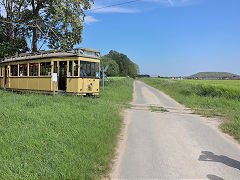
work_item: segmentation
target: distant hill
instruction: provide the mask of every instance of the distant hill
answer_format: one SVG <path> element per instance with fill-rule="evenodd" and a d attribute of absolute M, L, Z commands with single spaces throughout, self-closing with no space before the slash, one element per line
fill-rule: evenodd
<path fill-rule="evenodd" d="M 188 77 L 193 78 L 203 78 L 214 77 L 219 78 L 234 77 L 240 77 L 240 76 L 235 74 L 224 72 L 201 72 L 194 74 Z"/>

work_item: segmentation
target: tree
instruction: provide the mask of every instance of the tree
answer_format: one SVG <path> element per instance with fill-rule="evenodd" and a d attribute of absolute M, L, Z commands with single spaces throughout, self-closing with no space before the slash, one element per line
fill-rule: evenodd
<path fill-rule="evenodd" d="M 0 4 L 5 12 L 6 13 L 5 18 L 4 18 L 1 13 L 0 19 L 3 20 L 4 20 L 9 23 L 5 23 L 5 30 L 6 34 L 5 35 L 8 41 L 12 42 L 16 40 L 19 36 L 20 34 L 21 36 L 23 32 L 24 34 L 23 28 L 22 30 L 23 27 L 19 25 L 15 25 L 10 22 L 20 23 L 22 22 L 21 20 L 23 16 L 24 12 L 27 8 L 27 4 L 25 0 L 2 0 Z"/>
<path fill-rule="evenodd" d="M 112 50 L 108 53 L 110 54 L 104 55 L 107 57 L 113 60 L 118 64 L 119 68 L 119 75 L 124 76 L 129 76 L 134 78 L 136 77 L 138 73 L 138 69 L 139 69 L 137 65 L 130 60 L 126 55 L 113 50 Z"/>
<path fill-rule="evenodd" d="M 16 43 L 17 39 L 21 39 L 26 41 L 26 37 L 32 38 L 32 51 L 35 52 L 38 50 L 37 45 L 37 41 L 44 39 L 47 41 L 50 48 L 55 48 L 68 49 L 72 48 L 75 44 L 80 43 L 82 40 L 81 36 L 83 28 L 84 16 L 85 18 L 84 10 L 87 10 L 91 8 L 91 3 L 95 2 L 92 0 L 2 0 L 1 5 L 6 13 L 1 14 L 1 20 L 5 21 L 4 25 L 7 41 L 12 43 Z M 27 24 L 30 26 L 24 26 L 21 24 Z"/>
<path fill-rule="evenodd" d="M 43 29 L 48 29 L 44 27 L 50 28 L 48 42 L 50 48 L 54 48 L 68 49 L 72 48 L 75 44 L 80 43 L 82 40 L 81 36 L 83 28 L 84 16 L 85 18 L 84 10 L 91 9 L 91 2 L 94 3 L 94 0 L 28 0 L 29 3 L 31 3 L 33 19 L 34 24 L 43 27 Z M 33 27 L 33 51 L 37 51 L 37 47 L 38 33 L 39 27 Z"/>
<path fill-rule="evenodd" d="M 109 65 L 109 67 L 106 73 L 107 76 L 118 76 L 119 74 L 119 67 L 117 63 L 113 60 L 110 58 L 106 56 L 103 56 L 101 59 L 101 67 L 107 67 L 105 66 Z"/>
<path fill-rule="evenodd" d="M 137 77 L 142 78 L 149 78 L 151 76 L 147 74 L 138 74 Z"/>
<path fill-rule="evenodd" d="M 12 22 L 14 21 L 20 23 L 20 19 L 24 16 L 23 13 L 24 9 L 26 8 L 26 4 L 22 1 L 18 1 L 15 3 L 12 1 L 2 1 L 1 4 L 4 9 L 5 9 L 6 13 L 6 17 L 4 19 L 4 17 L 0 15 L 0 21 L 1 19 L 0 26 L 0 58 L 3 58 L 7 56 L 12 56 L 16 54 L 17 53 L 22 53 L 28 51 L 27 43 L 24 37 L 25 33 L 25 29 L 20 25 L 15 25 L 11 23 L 6 23 L 2 21 Z"/>
<path fill-rule="evenodd" d="M 15 43 L 14 44 L 7 41 L 4 41 L 0 40 L 0 58 L 2 58 L 12 56 L 16 54 L 17 53 L 23 53 L 27 51 L 28 50 L 26 41 L 24 40 L 26 39 L 16 39 Z"/>

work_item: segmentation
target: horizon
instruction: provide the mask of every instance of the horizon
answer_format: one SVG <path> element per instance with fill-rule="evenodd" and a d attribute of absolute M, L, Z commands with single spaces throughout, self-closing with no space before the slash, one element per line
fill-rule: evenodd
<path fill-rule="evenodd" d="M 184 76 L 179 75 L 181 76 L 159 76 L 162 77 L 187 77 L 195 75 L 201 73 L 226 73 L 238 76 L 240 76 L 239 74 L 237 74 L 229 72 L 215 72 L 211 71 L 213 72 L 197 72 L 193 74 Z M 150 75 L 150 77 L 155 77 L 160 75 Z M 142 75 L 149 75 L 147 74 L 139 74 Z"/>

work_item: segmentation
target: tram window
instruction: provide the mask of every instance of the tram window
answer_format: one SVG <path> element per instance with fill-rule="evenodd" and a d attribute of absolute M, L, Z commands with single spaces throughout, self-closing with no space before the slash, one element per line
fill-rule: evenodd
<path fill-rule="evenodd" d="M 96 75 L 95 64 L 96 63 L 92 63 L 91 66 L 91 76 L 95 76 Z"/>
<path fill-rule="evenodd" d="M 86 62 L 87 67 L 86 72 L 86 74 L 89 78 L 91 75 L 91 63 L 90 62 Z"/>
<path fill-rule="evenodd" d="M 29 64 L 29 76 L 38 76 L 38 70 L 39 64 L 37 63 L 33 63 L 35 64 Z"/>
<path fill-rule="evenodd" d="M 82 77 L 86 77 L 99 78 L 99 63 L 94 62 L 82 61 L 81 60 L 80 67 L 80 76 Z"/>
<path fill-rule="evenodd" d="M 40 75 L 43 76 L 51 76 L 51 62 L 41 62 L 40 65 Z"/>
<path fill-rule="evenodd" d="M 80 77 L 85 77 L 86 75 L 86 63 L 82 61 L 81 60 L 80 67 Z"/>
<path fill-rule="evenodd" d="M 54 65 L 54 73 L 58 73 L 57 62 L 55 60 Z"/>
<path fill-rule="evenodd" d="M 99 63 L 95 63 L 95 77 L 98 78 L 99 78 L 100 74 L 99 69 Z"/>
<path fill-rule="evenodd" d="M 3 66 L 0 66 L 0 75 L 3 76 Z"/>
<path fill-rule="evenodd" d="M 67 75 L 72 76 L 72 61 L 69 61 L 69 74 Z"/>
<path fill-rule="evenodd" d="M 19 75 L 22 76 L 27 76 L 27 64 L 20 64 L 19 67 Z"/>
<path fill-rule="evenodd" d="M 11 76 L 18 76 L 18 65 L 11 65 Z"/>
<path fill-rule="evenodd" d="M 78 61 L 74 61 L 74 76 L 78 76 Z"/>

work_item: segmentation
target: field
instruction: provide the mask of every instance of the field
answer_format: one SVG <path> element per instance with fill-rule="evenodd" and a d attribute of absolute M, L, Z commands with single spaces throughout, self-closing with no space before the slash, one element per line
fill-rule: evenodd
<path fill-rule="evenodd" d="M 197 84 L 208 85 L 220 87 L 229 88 L 236 88 L 240 90 L 240 81 L 238 80 L 183 80 L 184 83 L 194 84 L 197 85 Z"/>
<path fill-rule="evenodd" d="M 160 79 L 142 78 L 140 80 L 168 94 L 175 99 L 180 103 L 194 109 L 196 113 L 209 117 L 218 116 L 228 120 L 228 121 L 222 124 L 221 127 L 224 132 L 228 133 L 233 136 L 240 142 L 240 81 L 236 80 L 182 80 Z"/>
<path fill-rule="evenodd" d="M 133 84 L 133 80 L 129 78 L 113 78 L 111 81 L 106 83 L 105 91 L 100 93 L 100 98 L 87 98 L 72 96 L 66 96 L 58 95 L 54 97 L 50 96 L 34 94 L 18 94 L 2 91 L 0 89 L 0 173 L 0 179 L 19 179 L 23 178 L 32 179 L 57 179 L 61 178 L 68 179 L 99 179 L 108 172 L 111 160 L 113 156 L 116 137 L 120 129 L 121 123 L 121 117 L 119 113 L 123 107 L 122 104 L 127 104 L 132 98 Z"/>

